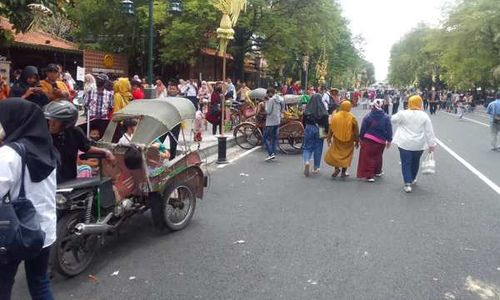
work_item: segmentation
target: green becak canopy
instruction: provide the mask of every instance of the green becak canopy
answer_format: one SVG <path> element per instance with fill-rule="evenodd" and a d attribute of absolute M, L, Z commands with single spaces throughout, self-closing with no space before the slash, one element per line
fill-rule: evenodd
<path fill-rule="evenodd" d="M 145 144 L 149 144 L 159 137 L 170 131 L 184 120 L 191 120 L 195 118 L 195 108 L 191 101 L 184 98 L 174 97 L 170 97 L 166 99 L 157 99 L 133 101 L 124 108 L 113 115 L 113 121 L 118 122 L 130 118 L 137 118 L 141 119 L 131 141 L 132 143 Z"/>

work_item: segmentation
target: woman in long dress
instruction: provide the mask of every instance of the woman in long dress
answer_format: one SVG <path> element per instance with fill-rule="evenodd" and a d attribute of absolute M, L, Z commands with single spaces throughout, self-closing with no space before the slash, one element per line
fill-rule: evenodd
<path fill-rule="evenodd" d="M 342 178 L 350 175 L 346 171 L 351 165 L 354 151 L 354 147 L 359 148 L 359 131 L 357 119 L 351 112 L 352 104 L 348 101 L 343 101 L 340 105 L 339 111 L 333 114 L 330 121 L 330 128 L 327 140 L 329 147 L 329 149 L 325 157 L 325 162 L 336 169 L 335 170 L 331 177 L 336 177 L 341 173 Z"/>
<path fill-rule="evenodd" d="M 361 145 L 357 173 L 357 177 L 366 179 L 369 182 L 374 182 L 376 177 L 380 177 L 384 174 L 382 170 L 384 149 L 391 147 L 392 135 L 392 126 L 390 117 L 383 111 L 384 99 L 375 99 L 372 103 L 372 111 L 364 117 L 360 132 Z"/>

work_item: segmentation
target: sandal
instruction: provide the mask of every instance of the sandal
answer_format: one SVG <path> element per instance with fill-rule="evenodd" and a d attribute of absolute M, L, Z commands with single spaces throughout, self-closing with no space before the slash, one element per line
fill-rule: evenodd
<path fill-rule="evenodd" d="M 341 170 L 339 169 L 335 169 L 334 173 L 330 176 L 333 178 L 334 178 L 338 176 L 340 174 Z"/>

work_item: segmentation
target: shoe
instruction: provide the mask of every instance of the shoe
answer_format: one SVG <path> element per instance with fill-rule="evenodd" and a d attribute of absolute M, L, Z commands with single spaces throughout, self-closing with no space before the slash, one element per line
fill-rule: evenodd
<path fill-rule="evenodd" d="M 411 184 L 412 185 L 416 185 L 417 183 L 417 179 L 414 179 Z"/>
<path fill-rule="evenodd" d="M 350 176 L 350 174 L 346 172 L 341 174 L 341 178 L 346 178 Z"/>
<path fill-rule="evenodd" d="M 309 177 L 310 175 L 310 164 L 308 163 L 307 162 L 304 166 L 304 173 L 305 177 Z"/>
<path fill-rule="evenodd" d="M 385 174 L 384 173 L 382 170 L 380 173 L 375 175 L 377 177 L 381 177 Z"/>
<path fill-rule="evenodd" d="M 315 169 L 311 172 L 314 174 L 319 174 L 320 173 L 320 169 L 318 168 L 316 169 Z"/>
<path fill-rule="evenodd" d="M 273 153 L 270 157 L 271 160 L 275 160 L 276 159 L 276 155 L 274 154 Z"/>
<path fill-rule="evenodd" d="M 270 155 L 269 155 L 265 160 L 265 161 L 269 161 L 276 158 L 274 157 L 276 156 Z"/>
<path fill-rule="evenodd" d="M 412 187 L 410 185 L 406 185 L 403 187 L 403 191 L 406 193 L 411 193 L 412 191 Z"/>
<path fill-rule="evenodd" d="M 367 181 L 368 182 L 372 183 L 375 182 L 375 178 L 368 178 Z"/>
<path fill-rule="evenodd" d="M 333 178 L 337 177 L 340 173 L 342 171 L 340 169 L 336 169 L 332 175 L 330 176 Z"/>

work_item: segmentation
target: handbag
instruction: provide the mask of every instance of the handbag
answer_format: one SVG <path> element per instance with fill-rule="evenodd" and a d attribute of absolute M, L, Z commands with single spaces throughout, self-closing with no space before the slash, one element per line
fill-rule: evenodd
<path fill-rule="evenodd" d="M 220 114 L 221 110 L 220 108 L 220 104 L 216 103 L 218 104 L 212 104 L 210 108 L 210 114 L 213 116 L 218 116 L 216 115 Z"/>
<path fill-rule="evenodd" d="M 434 155 L 433 152 L 430 152 L 427 156 L 422 163 L 422 174 L 431 175 L 436 173 L 436 163 L 434 159 Z"/>
<path fill-rule="evenodd" d="M 17 200 L 13 201 L 10 192 L 1 199 L 0 204 L 0 262 L 4 262 L 12 260 L 24 260 L 36 257 L 43 248 L 45 237 L 45 233 L 41 230 L 40 223 L 37 217 L 36 210 L 31 201 L 26 198 L 25 187 L 25 183 L 26 153 L 24 145 L 17 143 L 7 145 L 19 153 L 22 159 L 22 169 L 20 191 Z"/>

